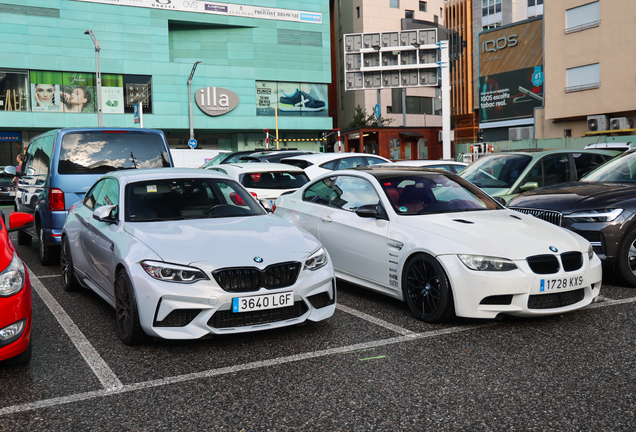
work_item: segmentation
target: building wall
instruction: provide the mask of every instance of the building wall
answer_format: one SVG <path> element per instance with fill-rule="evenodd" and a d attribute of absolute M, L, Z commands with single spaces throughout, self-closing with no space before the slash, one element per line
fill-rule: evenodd
<path fill-rule="evenodd" d="M 90 37 L 83 32 L 91 28 L 101 45 L 101 74 L 136 74 L 152 76 L 152 114 L 144 115 L 144 127 L 161 129 L 187 138 L 189 131 L 189 103 L 187 81 L 194 62 L 202 59 L 193 78 L 193 90 L 204 87 L 221 87 L 234 91 L 241 100 L 236 109 L 222 116 L 210 117 L 193 104 L 194 126 L 196 133 L 221 143 L 219 148 L 253 147 L 264 140 L 263 129 L 276 130 L 275 117 L 256 116 L 257 103 L 256 80 L 322 84 L 326 86 L 331 82 L 330 58 L 329 0 L 266 0 L 246 3 L 271 8 L 289 9 L 322 14 L 322 24 L 245 17 L 184 12 L 161 8 L 145 8 L 67 0 L 1 0 L 0 5 L 0 69 L 95 72 L 95 49 Z M 53 127 L 97 126 L 97 114 L 75 114 L 3 111 L 0 117 L 0 130 L 21 130 L 27 138 Z M 304 133 L 317 136 L 333 128 L 332 117 L 278 117 L 279 132 L 289 138 L 300 137 Z M 134 127 L 133 114 L 103 114 L 103 124 L 108 127 Z"/>
<path fill-rule="evenodd" d="M 444 20 L 443 14 L 444 0 L 426 0 L 427 12 L 419 11 L 419 0 L 399 0 L 399 8 L 389 8 L 389 0 L 333 0 L 334 4 L 333 11 L 337 37 L 336 46 L 336 82 L 338 90 L 338 106 L 337 127 L 344 128 L 352 121 L 355 108 L 359 105 L 365 109 L 368 114 L 373 114 L 375 105 L 378 101 L 377 90 L 367 90 L 345 91 L 343 60 L 343 35 L 353 33 L 364 33 L 402 30 L 402 21 L 405 17 L 405 10 L 413 11 L 413 19 L 432 22 L 438 21 L 441 25 Z M 442 123 L 441 116 L 420 114 L 416 115 L 406 114 L 406 125 L 410 127 L 441 127 Z M 390 126 L 403 126 L 403 114 L 388 114 L 386 107 L 391 105 L 391 90 L 380 90 L 380 104 L 383 118 L 392 119 Z M 407 88 L 407 96 L 436 97 L 435 88 Z M 357 14 L 359 7 L 360 19 Z"/>
<path fill-rule="evenodd" d="M 566 10 L 575 7 L 590 3 L 590 0 L 562 0 L 557 2 L 545 2 L 545 68 L 546 72 L 545 93 L 545 105 L 543 135 L 537 138 L 549 138 L 563 136 L 564 129 L 571 129 L 573 134 L 585 133 L 587 116 L 607 114 L 611 117 L 636 117 L 636 81 L 634 77 L 635 60 L 632 47 L 636 44 L 636 34 L 631 30 L 636 19 L 636 10 L 632 0 L 600 0 L 600 24 L 596 27 L 565 34 Z M 596 63 L 600 64 L 600 87 L 582 91 L 570 92 L 566 91 L 566 69 Z"/>

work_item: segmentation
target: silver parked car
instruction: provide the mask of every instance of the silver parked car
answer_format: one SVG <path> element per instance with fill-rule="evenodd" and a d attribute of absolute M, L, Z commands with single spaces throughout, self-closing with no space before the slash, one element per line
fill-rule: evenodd
<path fill-rule="evenodd" d="M 197 339 L 209 334 L 228 334 L 276 328 L 329 318 L 334 313 L 336 296 L 333 267 L 327 253 L 315 237 L 274 215 L 268 215 L 258 202 L 236 181 L 212 170 L 165 168 L 159 169 L 120 171 L 102 176 L 87 193 L 83 201 L 71 208 L 62 231 L 61 265 L 64 289 L 71 292 L 80 285 L 92 289 L 115 309 L 119 336 L 125 344 L 140 343 L 146 335 L 168 339 Z"/>

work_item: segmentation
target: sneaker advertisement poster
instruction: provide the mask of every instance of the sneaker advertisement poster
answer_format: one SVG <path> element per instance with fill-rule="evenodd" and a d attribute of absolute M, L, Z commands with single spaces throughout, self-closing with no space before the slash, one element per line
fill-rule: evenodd
<path fill-rule="evenodd" d="M 278 116 L 303 116 L 324 117 L 328 117 L 327 94 L 327 85 L 323 84 L 315 84 L 284 82 L 275 82 L 257 81 L 256 84 L 257 101 L 256 99 L 257 111 L 257 115 L 268 116 L 275 116 L 274 106 L 278 106 Z"/>

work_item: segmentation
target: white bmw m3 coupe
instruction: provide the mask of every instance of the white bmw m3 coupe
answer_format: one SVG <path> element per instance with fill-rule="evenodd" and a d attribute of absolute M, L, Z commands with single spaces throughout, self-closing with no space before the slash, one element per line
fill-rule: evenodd
<path fill-rule="evenodd" d="M 70 292 L 81 286 L 92 289 L 114 308 L 119 336 L 125 344 L 140 343 L 146 335 L 167 339 L 197 339 L 209 334 L 227 334 L 269 329 L 299 324 L 308 321 L 321 321 L 334 315 L 336 299 L 334 271 L 327 252 L 312 235 L 269 213 L 240 185 L 226 175 L 209 170 L 165 168 L 114 172 L 103 176 L 92 186 L 80 204 L 70 208 L 62 233 L 61 266 L 64 288 Z"/>
<path fill-rule="evenodd" d="M 535 218 L 505 208 L 478 188 L 454 174 L 437 170 L 391 166 L 357 168 L 321 175 L 293 193 L 281 195 L 275 203 L 275 214 L 308 231 L 318 238 L 330 254 L 337 277 L 405 301 L 414 315 L 427 322 L 440 322 L 454 317 L 495 318 L 503 314 L 518 316 L 537 316 L 562 313 L 587 306 L 599 295 L 602 279 L 601 262 L 586 239 L 572 232 Z"/>

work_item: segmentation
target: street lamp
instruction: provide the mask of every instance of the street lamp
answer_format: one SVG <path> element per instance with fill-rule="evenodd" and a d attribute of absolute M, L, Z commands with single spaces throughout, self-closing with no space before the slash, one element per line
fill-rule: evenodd
<path fill-rule="evenodd" d="M 190 130 L 190 140 L 194 139 L 193 121 L 192 102 L 192 79 L 195 72 L 196 68 L 199 63 L 202 63 L 202 61 L 196 61 L 193 65 L 193 67 L 188 80 L 189 94 L 189 108 Z"/>
<path fill-rule="evenodd" d="M 99 128 L 103 126 L 102 113 L 102 103 L 101 80 L 100 55 L 100 45 L 92 30 L 88 29 L 83 33 L 90 35 L 95 47 L 96 65 L 96 90 L 97 104 L 98 124 Z"/>

